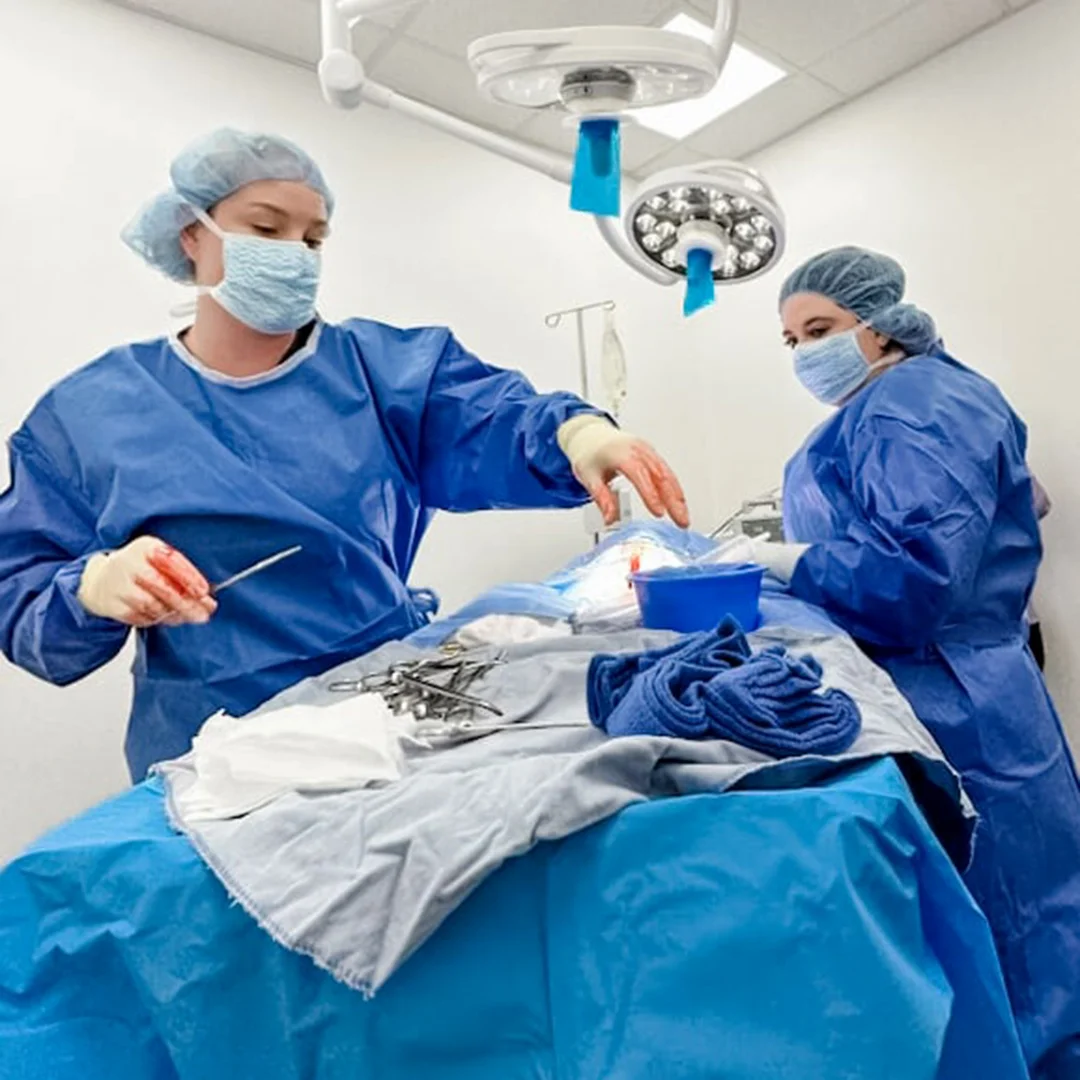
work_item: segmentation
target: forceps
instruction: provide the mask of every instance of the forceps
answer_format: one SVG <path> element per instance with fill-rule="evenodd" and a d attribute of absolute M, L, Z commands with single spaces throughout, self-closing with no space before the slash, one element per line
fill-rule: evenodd
<path fill-rule="evenodd" d="M 463 710 L 480 710 L 498 718 L 505 714 L 498 706 L 464 692 L 475 682 L 505 661 L 501 656 L 491 660 L 477 661 L 446 659 L 408 662 L 395 665 L 385 672 L 332 683 L 328 688 L 331 693 L 379 693 L 398 713 L 411 712 L 418 721 L 442 713 L 441 720 L 449 719 L 450 714 Z M 442 683 L 434 681 L 440 675 L 449 680 Z"/>
<path fill-rule="evenodd" d="M 437 740 L 456 742 L 479 738 L 502 731 L 526 731 L 572 729 L 588 730 L 593 729 L 591 724 L 579 722 L 549 722 L 481 723 L 466 719 L 457 721 L 439 721 L 419 724 L 412 734 L 417 738 L 430 741 Z"/>

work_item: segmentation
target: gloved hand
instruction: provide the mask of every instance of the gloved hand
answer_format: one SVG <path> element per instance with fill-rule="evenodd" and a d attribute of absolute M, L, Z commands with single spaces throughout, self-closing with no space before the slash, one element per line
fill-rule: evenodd
<path fill-rule="evenodd" d="M 596 415 L 577 416 L 561 426 L 557 435 L 559 446 L 570 461 L 575 475 L 599 507 L 608 525 L 618 521 L 618 503 L 608 484 L 621 474 L 635 487 L 649 511 L 658 518 L 667 514 L 680 527 L 687 528 L 690 522 L 686 500 L 679 482 L 666 462 L 645 442 L 621 431 L 604 418 Z"/>
<path fill-rule="evenodd" d="M 155 537 L 140 537 L 115 552 L 96 554 L 86 563 L 77 596 L 84 608 L 93 615 L 140 628 L 161 624 L 172 626 L 191 623 L 206 623 L 216 610 L 217 604 L 210 594 L 210 587 L 204 576 L 180 553 Z"/>
<path fill-rule="evenodd" d="M 785 584 L 790 583 L 799 560 L 810 545 L 773 542 L 758 538 L 752 538 L 740 535 L 725 542 L 709 560 L 718 563 L 734 563 L 751 562 L 764 567 L 768 572 Z"/>
<path fill-rule="evenodd" d="M 709 563 L 732 564 L 737 564 L 755 561 L 755 543 L 750 537 L 740 534 L 721 542 L 717 550 L 702 560 Z"/>
<path fill-rule="evenodd" d="M 755 538 L 751 543 L 752 552 L 749 560 L 764 567 L 773 576 L 786 585 L 790 583 L 799 561 L 810 545 L 790 543 L 772 542 Z"/>

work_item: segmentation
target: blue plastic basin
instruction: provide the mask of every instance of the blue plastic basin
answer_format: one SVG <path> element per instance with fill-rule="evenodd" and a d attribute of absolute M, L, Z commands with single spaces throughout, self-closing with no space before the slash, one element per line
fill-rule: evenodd
<path fill-rule="evenodd" d="M 683 567 L 672 567 L 636 573 L 631 576 L 646 628 L 691 633 L 713 629 L 728 616 L 734 617 L 746 632 L 754 631 L 760 620 L 760 601 L 764 568 L 756 564 L 744 563 Z"/>

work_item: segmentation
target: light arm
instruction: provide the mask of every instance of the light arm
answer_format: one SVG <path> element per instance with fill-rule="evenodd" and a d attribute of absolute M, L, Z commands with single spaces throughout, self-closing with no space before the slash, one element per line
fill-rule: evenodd
<path fill-rule="evenodd" d="M 329 103 L 340 108 L 355 108 L 364 102 L 407 116 L 429 127 L 466 142 L 567 185 L 572 181 L 574 166 L 570 158 L 489 129 L 408 97 L 368 78 L 361 63 L 352 51 L 351 26 L 362 17 L 402 5 L 400 0 L 321 0 L 323 58 L 319 65 L 319 76 L 324 95 Z M 630 242 L 619 219 L 600 216 L 595 218 L 603 239 L 626 264 L 655 283 L 671 286 L 681 279 L 644 257 Z M 739 7 L 738 0 L 719 0 L 712 41 L 719 68 L 725 63 L 733 42 Z"/>

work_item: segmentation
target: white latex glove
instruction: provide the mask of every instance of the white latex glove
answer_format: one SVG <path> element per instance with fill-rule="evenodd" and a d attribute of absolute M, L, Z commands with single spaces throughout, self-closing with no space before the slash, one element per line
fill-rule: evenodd
<path fill-rule="evenodd" d="M 750 540 L 752 552 L 748 560 L 763 566 L 771 574 L 785 585 L 790 583 L 799 561 L 810 545 L 774 542 L 758 539 Z"/>
<path fill-rule="evenodd" d="M 756 561 L 754 553 L 755 549 L 755 542 L 749 537 L 740 534 L 723 542 L 716 551 L 705 557 L 702 561 L 707 563 L 736 564 Z"/>
<path fill-rule="evenodd" d="M 747 562 L 758 564 L 783 583 L 788 584 L 793 576 L 799 560 L 810 545 L 782 543 L 739 535 L 728 540 L 703 561 L 711 563 L 732 564 Z"/>
<path fill-rule="evenodd" d="M 78 592 L 78 599 L 85 609 L 93 615 L 140 628 L 161 624 L 172 626 L 191 623 L 207 623 L 216 610 L 217 604 L 210 594 L 209 583 L 187 558 L 160 539 L 142 536 L 115 552 L 95 554 L 85 566 Z"/>
<path fill-rule="evenodd" d="M 619 475 L 624 476 L 638 492 L 649 511 L 658 518 L 667 514 L 679 527 L 689 527 L 689 512 L 681 485 L 668 465 L 649 444 L 616 428 L 605 418 L 594 415 L 582 415 L 574 418 L 562 425 L 557 434 L 558 444 L 571 463 L 575 475 L 596 502 L 608 525 L 618 520 L 618 505 L 609 485 Z"/>

